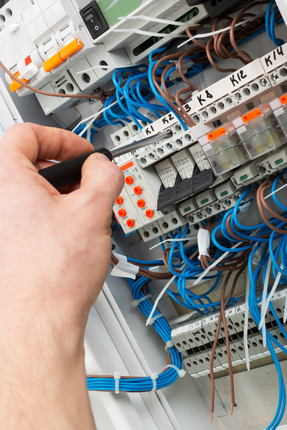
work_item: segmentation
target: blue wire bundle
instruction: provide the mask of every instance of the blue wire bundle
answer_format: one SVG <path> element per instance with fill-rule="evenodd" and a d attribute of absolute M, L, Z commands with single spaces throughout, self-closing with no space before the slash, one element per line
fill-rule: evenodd
<path fill-rule="evenodd" d="M 271 39 L 276 46 L 280 46 L 285 43 L 282 39 L 276 38 L 275 33 L 275 19 L 276 13 L 278 10 L 275 0 L 272 0 L 269 4 L 266 13 L 265 26 L 268 37 Z M 276 6 L 273 8 L 274 4 Z"/>

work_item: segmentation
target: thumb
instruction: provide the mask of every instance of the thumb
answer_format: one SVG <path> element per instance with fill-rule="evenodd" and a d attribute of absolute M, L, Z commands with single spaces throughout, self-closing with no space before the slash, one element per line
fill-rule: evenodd
<path fill-rule="evenodd" d="M 105 228 L 110 226 L 112 209 L 113 206 L 124 185 L 124 176 L 121 170 L 103 154 L 95 153 L 88 157 L 82 168 L 82 177 L 79 189 L 71 194 L 82 202 L 81 203 L 85 208 L 88 212 L 86 220 L 96 218 L 99 225 L 97 226 Z"/>

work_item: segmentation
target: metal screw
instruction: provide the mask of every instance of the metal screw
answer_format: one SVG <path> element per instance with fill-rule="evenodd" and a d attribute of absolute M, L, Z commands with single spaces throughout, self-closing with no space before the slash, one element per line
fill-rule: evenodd
<path fill-rule="evenodd" d="M 180 148 L 182 145 L 182 140 L 178 139 L 177 138 L 176 143 Z"/>
<path fill-rule="evenodd" d="M 188 134 L 187 134 L 184 136 L 187 141 L 191 141 L 192 139 L 190 135 Z"/>
<path fill-rule="evenodd" d="M 193 118 L 193 120 L 197 123 L 201 122 L 200 121 L 200 119 L 198 115 L 194 115 Z"/>
<path fill-rule="evenodd" d="M 228 199 L 227 199 L 223 202 L 228 206 L 232 205 L 231 204 L 231 201 Z"/>
<path fill-rule="evenodd" d="M 225 100 L 228 105 L 232 105 L 232 100 L 229 96 L 228 98 L 225 99 L 227 100 Z"/>
<path fill-rule="evenodd" d="M 208 215 L 212 214 L 212 209 L 209 207 L 205 209 L 205 210 Z"/>
<path fill-rule="evenodd" d="M 268 81 L 264 78 L 262 78 L 260 81 L 261 85 L 265 87 L 266 85 L 267 87 Z"/>
<path fill-rule="evenodd" d="M 167 143 L 166 145 L 167 149 L 172 150 L 173 148 L 172 144 L 171 143 Z"/>
<path fill-rule="evenodd" d="M 181 126 L 178 124 L 175 126 L 176 131 L 178 131 L 178 132 L 182 130 Z"/>
<path fill-rule="evenodd" d="M 144 165 L 148 162 L 147 161 L 146 158 L 142 157 L 141 159 L 140 157 L 140 163 Z"/>
<path fill-rule="evenodd" d="M 221 205 L 217 203 L 214 205 L 214 207 L 216 210 L 220 210 L 221 209 Z"/>
<path fill-rule="evenodd" d="M 158 148 L 158 150 L 157 150 L 160 155 L 164 154 L 164 150 L 162 148 Z"/>
<path fill-rule="evenodd" d="M 266 172 L 266 168 L 264 166 L 260 166 L 259 170 L 262 175 L 264 175 Z"/>
<path fill-rule="evenodd" d="M 202 219 L 203 217 L 203 216 L 202 212 L 199 212 L 196 214 L 199 219 Z"/>
<path fill-rule="evenodd" d="M 239 102 L 242 98 L 242 95 L 240 93 L 236 93 L 235 96 L 235 97 Z"/>
<path fill-rule="evenodd" d="M 149 155 L 150 159 L 154 160 L 155 159 L 155 155 L 153 153 L 149 153 Z"/>
<path fill-rule="evenodd" d="M 202 114 L 204 118 L 208 118 L 209 115 L 207 111 L 204 111 Z"/>
<path fill-rule="evenodd" d="M 275 82 L 277 82 L 279 80 L 279 76 L 277 72 L 274 72 L 271 76 L 272 80 Z"/>
<path fill-rule="evenodd" d="M 189 222 L 193 223 L 194 221 L 194 217 L 193 216 L 189 216 L 188 218 Z"/>

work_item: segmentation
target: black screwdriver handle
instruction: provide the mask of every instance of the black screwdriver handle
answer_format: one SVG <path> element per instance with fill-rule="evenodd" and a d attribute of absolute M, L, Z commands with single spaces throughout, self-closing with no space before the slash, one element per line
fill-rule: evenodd
<path fill-rule="evenodd" d="M 55 164 L 47 168 L 41 170 L 40 169 L 38 173 L 42 176 L 49 182 L 57 189 L 64 186 L 72 184 L 81 180 L 81 170 L 83 165 L 85 161 L 91 154 L 96 153 L 101 153 L 105 155 L 111 162 L 113 158 L 111 153 L 108 149 L 104 148 L 100 148 L 93 151 L 74 158 L 60 163 Z"/>

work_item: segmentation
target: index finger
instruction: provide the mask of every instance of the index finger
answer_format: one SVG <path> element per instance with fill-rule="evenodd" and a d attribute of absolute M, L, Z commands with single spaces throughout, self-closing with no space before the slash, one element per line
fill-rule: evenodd
<path fill-rule="evenodd" d="M 1 141 L 1 147 L 9 152 L 20 155 L 31 161 L 34 165 L 38 159 L 46 160 L 47 159 L 54 159 L 59 161 L 63 161 L 94 150 L 93 145 L 86 140 L 67 130 L 60 129 L 58 128 L 46 127 L 31 123 L 13 125 L 7 130 Z"/>

